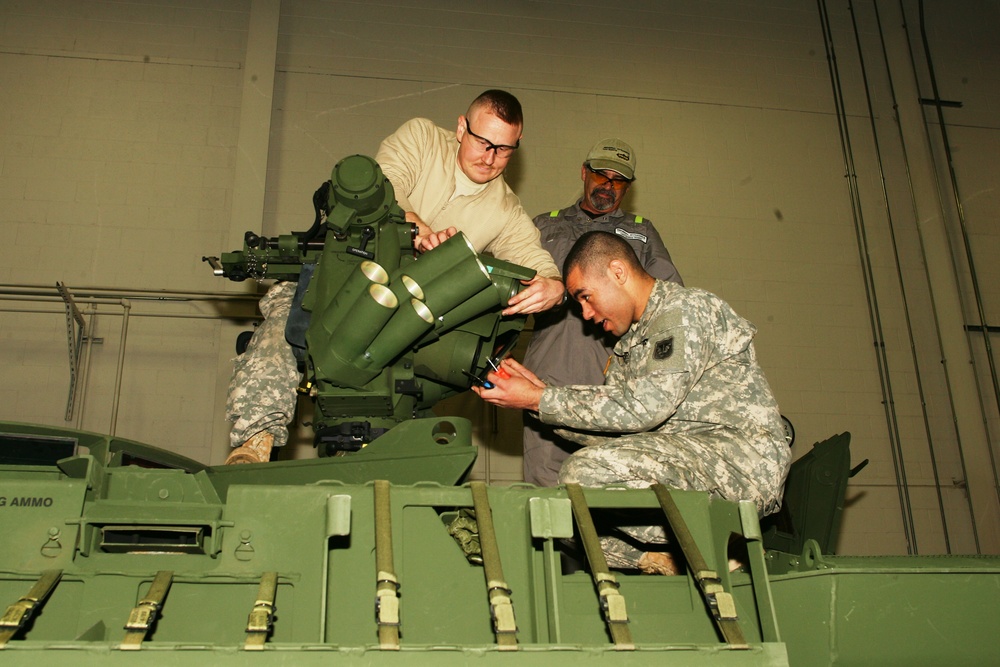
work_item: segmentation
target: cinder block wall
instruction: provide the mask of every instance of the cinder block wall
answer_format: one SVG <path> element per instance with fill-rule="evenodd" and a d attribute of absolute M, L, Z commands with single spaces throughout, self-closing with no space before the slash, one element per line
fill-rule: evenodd
<path fill-rule="evenodd" d="M 921 48 L 915 1 L 848 8 L 831 2 L 825 17 L 815 2 L 623 2 L 615 8 L 585 2 L 407 3 L 288 0 L 281 2 L 267 161 L 250 167 L 265 196 L 261 219 L 232 220 L 246 60 L 261 45 L 249 37 L 252 17 L 279 0 L 233 0 L 210 3 L 41 0 L 0 6 L 0 227 L 4 240 L 0 276 L 5 288 L 38 288 L 44 299 L 0 300 L 0 418 L 63 424 L 69 385 L 65 314 L 52 284 L 65 281 L 96 328 L 84 404 L 72 423 L 141 440 L 216 464 L 226 455 L 222 409 L 233 340 L 252 314 L 251 302 L 211 299 L 208 294 L 255 295 L 256 286 L 221 284 L 200 258 L 230 249 L 234 227 L 274 234 L 304 228 L 311 220 L 311 195 L 340 157 L 375 152 L 381 138 L 415 115 L 451 128 L 474 96 L 490 86 L 510 89 L 526 111 L 525 136 L 508 179 L 532 214 L 566 206 L 580 195 L 579 166 L 591 144 L 609 134 L 627 139 L 638 151 L 638 178 L 625 206 L 654 221 L 688 284 L 716 292 L 758 326 L 757 351 L 784 412 L 796 426 L 796 455 L 835 433 L 851 431 L 854 460 L 871 462 L 851 483 L 839 551 L 858 554 L 999 551 L 997 503 L 988 434 L 998 423 L 984 337 L 962 327 L 980 324 L 977 290 L 986 320 L 997 311 L 995 158 L 998 139 L 996 9 L 992 3 L 924 3 L 940 97 L 963 104 L 943 108 L 965 220 L 956 211 L 936 110 L 917 101 L 934 95 Z M 443 407 L 475 416 L 484 449 L 475 474 L 501 483 L 519 480 L 517 415 L 493 412 L 463 396 Z M 972 360 L 980 392 L 954 376 Z M 953 264 L 954 290 L 927 269 Z M 957 337 L 965 347 L 965 359 L 941 344 Z M 836 90 L 826 54 L 832 45 L 836 56 Z M 955 407 L 982 403 L 974 420 Z M 894 105 L 918 120 L 896 123 Z M 313 456 L 306 444 L 290 456 Z M 959 303 L 957 315 L 941 303 Z"/>

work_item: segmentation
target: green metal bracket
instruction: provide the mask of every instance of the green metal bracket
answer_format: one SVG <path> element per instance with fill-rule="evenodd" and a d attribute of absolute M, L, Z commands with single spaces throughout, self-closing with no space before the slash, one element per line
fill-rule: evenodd
<path fill-rule="evenodd" d="M 569 498 L 548 498 L 534 497 L 529 499 L 529 515 L 532 537 L 543 539 L 567 539 L 573 537 L 573 527 L 572 506 Z"/>

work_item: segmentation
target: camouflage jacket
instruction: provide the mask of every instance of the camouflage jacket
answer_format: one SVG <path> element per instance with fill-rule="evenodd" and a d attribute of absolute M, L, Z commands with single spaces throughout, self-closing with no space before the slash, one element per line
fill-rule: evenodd
<path fill-rule="evenodd" d="M 723 301 L 711 293 L 657 280 L 641 317 L 617 343 L 602 386 L 577 385 L 545 388 L 540 401 L 539 414 L 541 421 L 575 430 L 604 433 L 600 438 L 581 433 L 571 438 L 586 445 L 607 441 L 607 434 L 654 432 L 661 436 L 676 433 L 709 433 L 724 428 L 727 441 L 737 440 L 747 455 L 770 468 L 783 479 L 790 458 L 776 401 L 757 362 L 752 342 L 757 329 L 737 314 Z"/>

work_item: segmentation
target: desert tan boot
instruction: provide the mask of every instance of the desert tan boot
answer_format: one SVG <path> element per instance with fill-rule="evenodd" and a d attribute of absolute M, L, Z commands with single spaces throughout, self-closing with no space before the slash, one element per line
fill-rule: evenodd
<path fill-rule="evenodd" d="M 253 435 L 245 442 L 240 447 L 234 448 L 225 461 L 226 465 L 257 463 L 269 462 L 273 443 L 274 435 L 264 430 Z"/>
<path fill-rule="evenodd" d="M 663 552 L 645 552 L 640 558 L 638 562 L 638 567 L 644 574 L 652 574 L 672 576 L 678 574 L 678 570 L 671 554 Z"/>

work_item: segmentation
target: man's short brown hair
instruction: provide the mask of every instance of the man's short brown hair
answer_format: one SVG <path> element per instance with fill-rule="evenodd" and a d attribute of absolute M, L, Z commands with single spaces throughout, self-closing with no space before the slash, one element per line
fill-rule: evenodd
<path fill-rule="evenodd" d="M 478 107 L 483 107 L 509 125 L 523 127 L 523 115 L 520 103 L 515 96 L 506 91 L 497 89 L 490 89 L 479 95 L 471 104 L 467 115 L 471 114 L 472 110 Z"/>

